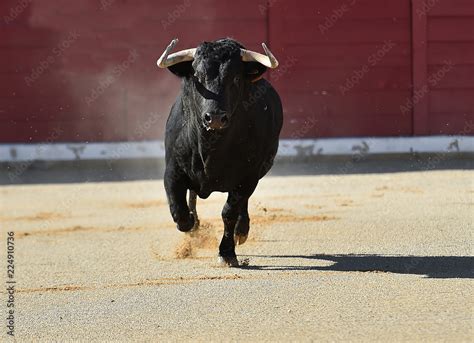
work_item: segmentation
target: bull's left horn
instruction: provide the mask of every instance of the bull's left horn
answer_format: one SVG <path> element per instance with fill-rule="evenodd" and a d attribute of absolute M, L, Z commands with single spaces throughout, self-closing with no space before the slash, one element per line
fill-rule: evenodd
<path fill-rule="evenodd" d="M 157 61 L 157 66 L 161 68 L 166 68 L 178 63 L 187 61 L 191 61 L 194 59 L 194 55 L 197 48 L 188 49 L 179 51 L 170 55 L 170 53 L 175 46 L 179 40 L 176 38 L 171 41 L 171 42 Z"/>
<path fill-rule="evenodd" d="M 261 54 L 256 52 L 244 49 L 241 49 L 241 51 L 242 61 L 247 62 L 258 62 L 267 67 L 273 69 L 277 67 L 279 63 L 275 57 L 268 48 L 265 43 L 262 43 L 262 46 L 266 54 L 266 55 Z"/>

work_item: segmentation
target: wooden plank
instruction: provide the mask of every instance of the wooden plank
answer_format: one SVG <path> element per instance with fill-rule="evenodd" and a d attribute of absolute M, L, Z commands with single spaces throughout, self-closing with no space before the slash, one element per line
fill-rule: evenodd
<path fill-rule="evenodd" d="M 287 29 L 280 33 L 278 39 L 282 39 L 285 43 L 298 44 L 310 44 L 326 42 L 350 42 L 352 43 L 357 42 L 361 43 L 390 41 L 401 42 L 410 42 L 410 22 L 406 19 L 395 21 L 389 19 L 365 20 L 347 20 L 339 22 L 326 31 L 321 29 L 314 21 L 307 21 L 284 19 L 282 17 L 283 23 L 280 23 Z"/>
<path fill-rule="evenodd" d="M 377 52 L 383 47 L 383 43 L 355 43 L 351 44 L 345 43 L 321 42 L 316 45 L 312 44 L 297 45 L 295 44 L 288 45 L 291 50 L 291 55 L 298 59 L 297 66 L 307 69 L 320 68 L 324 67 L 359 68 L 365 64 L 369 64 L 376 62 L 377 66 L 411 66 L 411 43 L 405 42 L 394 42 L 394 46 L 386 53 L 381 58 L 377 57 Z"/>
<path fill-rule="evenodd" d="M 429 90 L 427 83 L 427 38 L 427 20 L 426 16 L 420 16 L 415 13 L 421 10 L 424 4 L 424 0 L 412 0 L 412 44 L 413 58 L 412 63 L 413 67 L 413 97 L 414 99 L 416 94 L 426 94 Z M 417 97 L 418 101 L 413 101 L 413 133 L 416 135 L 425 135 L 429 133 L 429 105 L 428 96 L 424 95 Z"/>
<path fill-rule="evenodd" d="M 356 118 L 348 120 L 346 114 L 331 116 L 333 117 L 320 117 L 312 118 L 308 116 L 304 117 L 295 117 L 290 121 L 285 124 L 280 138 L 295 139 L 316 137 L 320 138 L 331 137 L 356 137 L 379 136 L 406 136 L 411 134 L 412 129 L 411 122 L 407 121 L 400 121 L 400 113 L 393 113 L 383 117 L 375 117 L 369 114 L 365 115 L 361 114 L 360 118 Z M 378 129 L 374 131 L 374 126 Z"/>
<path fill-rule="evenodd" d="M 351 93 L 355 91 L 384 90 L 398 90 L 403 89 L 407 90 L 411 89 L 411 66 L 376 67 L 372 67 L 358 77 L 355 71 L 361 68 L 328 68 L 328 67 L 305 69 L 299 65 L 293 68 L 280 79 L 279 82 L 275 82 L 279 90 L 290 91 L 327 92 L 339 94 L 346 93 L 345 87 L 348 88 L 347 93 Z"/>
<path fill-rule="evenodd" d="M 265 4 L 267 0 L 242 0 L 238 1 L 226 0 L 201 0 L 197 1 L 189 0 L 163 0 L 155 1 L 143 0 L 130 2 L 128 1 L 117 1 L 113 2 L 104 11 L 100 1 L 93 3 L 79 3 L 71 4 L 63 0 L 67 6 L 58 6 L 52 11 L 55 17 L 79 17 L 82 19 L 92 18 L 89 20 L 99 23 L 98 17 L 106 15 L 109 18 L 102 18 L 102 21 L 117 22 L 121 22 L 127 25 L 133 22 L 138 23 L 137 17 L 143 20 L 153 19 L 156 20 L 166 19 L 170 17 L 175 18 L 174 23 L 181 19 L 196 19 L 202 21 L 214 21 L 219 19 L 252 18 L 256 19 L 261 18 L 262 14 L 259 9 L 261 5 Z"/>
<path fill-rule="evenodd" d="M 438 16 L 474 16 L 474 2 L 471 0 L 452 0 L 448 1 L 434 1 L 434 6 L 429 7 L 428 15 L 431 17 Z"/>
<path fill-rule="evenodd" d="M 453 68 L 446 72 L 443 71 L 444 65 L 429 65 L 428 73 L 430 80 L 430 89 L 474 89 L 474 65 L 455 65 Z"/>
<path fill-rule="evenodd" d="M 325 115 L 332 116 L 337 114 L 346 116 L 355 119 L 363 115 L 383 116 L 387 113 L 393 113 L 398 112 L 401 118 L 400 105 L 405 103 L 410 94 L 408 91 L 366 91 L 364 92 L 355 92 L 344 95 L 328 93 L 296 92 L 283 92 L 282 97 L 285 105 L 284 108 L 289 114 L 293 113 L 299 116 Z"/>
<path fill-rule="evenodd" d="M 345 19 L 378 19 L 409 18 L 410 9 L 409 1 L 377 0 L 379 1 L 369 0 L 334 0 L 328 1 L 298 0 L 296 6 L 294 1 L 288 0 L 279 0 L 282 11 L 287 14 L 285 17 L 290 19 L 311 20 L 317 23 L 324 22 L 326 17 L 337 15 L 336 21 L 341 21 Z"/>
<path fill-rule="evenodd" d="M 430 42 L 439 41 L 466 41 L 470 42 L 474 41 L 474 16 L 470 17 L 429 17 L 428 22 L 428 38 Z"/>
<path fill-rule="evenodd" d="M 450 61 L 456 65 L 463 64 L 474 64 L 474 42 L 429 42 L 428 47 L 428 62 L 430 65 L 437 64 L 442 64 L 446 62 L 446 61 Z"/>
<path fill-rule="evenodd" d="M 126 141 L 127 137 L 126 132 L 126 127 L 120 122 L 115 122 L 114 125 L 110 125 L 110 121 L 94 118 L 93 120 L 81 121 L 43 121 L 39 122 L 13 121 L 11 120 L 3 122 L 1 130 L 3 143 L 28 143 L 49 141 L 51 137 L 55 137 L 54 133 L 59 129 L 62 133 L 58 136 L 57 142 L 82 142 L 86 141 L 93 142 L 120 141 Z"/>
<path fill-rule="evenodd" d="M 430 107 L 431 113 L 453 113 L 452 120 L 455 121 L 456 119 L 455 113 L 474 113 L 474 96 L 473 90 L 453 89 L 443 89 L 441 90 L 432 90 L 429 97 L 430 99 Z"/>

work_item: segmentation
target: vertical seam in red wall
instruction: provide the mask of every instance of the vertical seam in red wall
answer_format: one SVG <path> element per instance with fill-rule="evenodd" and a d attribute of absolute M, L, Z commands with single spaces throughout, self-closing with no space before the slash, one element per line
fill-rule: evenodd
<path fill-rule="evenodd" d="M 266 42 L 271 49 L 270 32 L 270 14 L 271 8 L 270 0 L 266 0 L 265 5 L 267 10 L 265 11 L 266 19 L 265 17 L 266 27 Z"/>
<path fill-rule="evenodd" d="M 427 17 L 428 13 L 422 12 L 423 0 L 412 0 L 411 13 L 412 31 L 411 35 L 412 41 L 412 79 L 413 85 L 411 103 L 413 105 L 412 114 L 412 126 L 413 135 L 425 135 L 429 134 L 429 89 L 427 81 L 427 47 L 428 43 L 427 38 Z"/>

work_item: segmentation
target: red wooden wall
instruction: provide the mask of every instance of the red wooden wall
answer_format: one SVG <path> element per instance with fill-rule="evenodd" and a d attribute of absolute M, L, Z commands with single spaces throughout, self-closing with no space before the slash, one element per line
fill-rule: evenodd
<path fill-rule="evenodd" d="M 474 0 L 451 0 L 449 1 L 438 1 L 429 14 L 427 20 L 427 56 L 429 96 L 427 125 L 420 129 L 421 133 L 432 134 L 473 134 L 474 114 Z"/>
<path fill-rule="evenodd" d="M 412 120 L 411 113 L 402 117 L 398 106 L 406 99 L 410 98 L 411 70 L 410 25 L 410 10 L 409 1 L 359 0 L 338 0 L 328 1 L 300 0 L 297 7 L 293 1 L 279 1 L 271 8 L 270 23 L 270 39 L 273 48 L 284 64 L 291 56 L 298 61 L 276 84 L 283 97 L 285 110 L 288 115 L 285 133 L 290 135 L 308 122 L 317 124 L 306 124 L 312 137 L 357 136 L 395 136 L 412 134 Z"/>
<path fill-rule="evenodd" d="M 266 76 L 273 82 L 283 98 L 285 114 L 284 138 L 355 136 L 391 136 L 421 134 L 460 134 L 467 121 L 473 119 L 473 97 L 474 49 L 473 34 L 474 2 L 470 0 L 443 0 L 428 11 L 424 19 L 416 15 L 417 0 L 300 0 L 296 2 L 288 0 L 177 0 L 135 0 L 86 0 L 74 2 L 63 0 L 3 0 L 0 5 L 0 142 L 85 141 L 115 141 L 161 139 L 167 115 L 179 88 L 179 80 L 165 70 L 159 70 L 154 62 L 172 38 L 180 37 L 179 49 L 194 46 L 202 41 L 232 36 L 251 49 L 260 49 L 260 43 L 266 40 L 280 61 L 282 67 Z M 407 111 L 400 109 L 428 79 L 433 71 L 437 71 L 445 59 L 450 59 L 456 64 L 423 98 Z M 347 79 L 355 81 L 348 88 Z"/>

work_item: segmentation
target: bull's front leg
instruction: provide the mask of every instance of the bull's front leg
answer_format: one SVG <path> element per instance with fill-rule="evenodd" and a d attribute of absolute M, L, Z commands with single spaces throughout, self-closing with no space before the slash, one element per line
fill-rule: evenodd
<path fill-rule="evenodd" d="M 230 266 L 234 267 L 239 265 L 236 255 L 235 251 L 234 234 L 234 229 L 237 222 L 244 199 L 239 195 L 237 193 L 229 192 L 228 198 L 226 203 L 222 211 L 222 217 L 224 225 L 224 232 L 219 248 L 219 259 L 221 263 Z"/>
<path fill-rule="evenodd" d="M 189 183 L 185 174 L 179 171 L 179 169 L 167 166 L 164 177 L 164 183 L 169 205 L 170 211 L 173 219 L 176 224 L 179 231 L 186 232 L 190 231 L 194 227 L 195 221 L 194 216 L 191 212 L 186 201 L 187 185 Z"/>
<path fill-rule="evenodd" d="M 238 229 L 236 238 L 238 238 L 240 244 L 242 244 L 244 240 L 241 243 L 239 234 L 242 233 L 245 237 L 248 233 L 248 211 L 247 213 L 248 200 L 255 189 L 257 182 L 254 182 L 244 188 L 229 193 L 226 203 L 222 211 L 222 217 L 224 224 L 224 233 L 219 248 L 219 260 L 229 266 L 239 266 L 235 251 L 235 246 L 234 235 Z"/>

